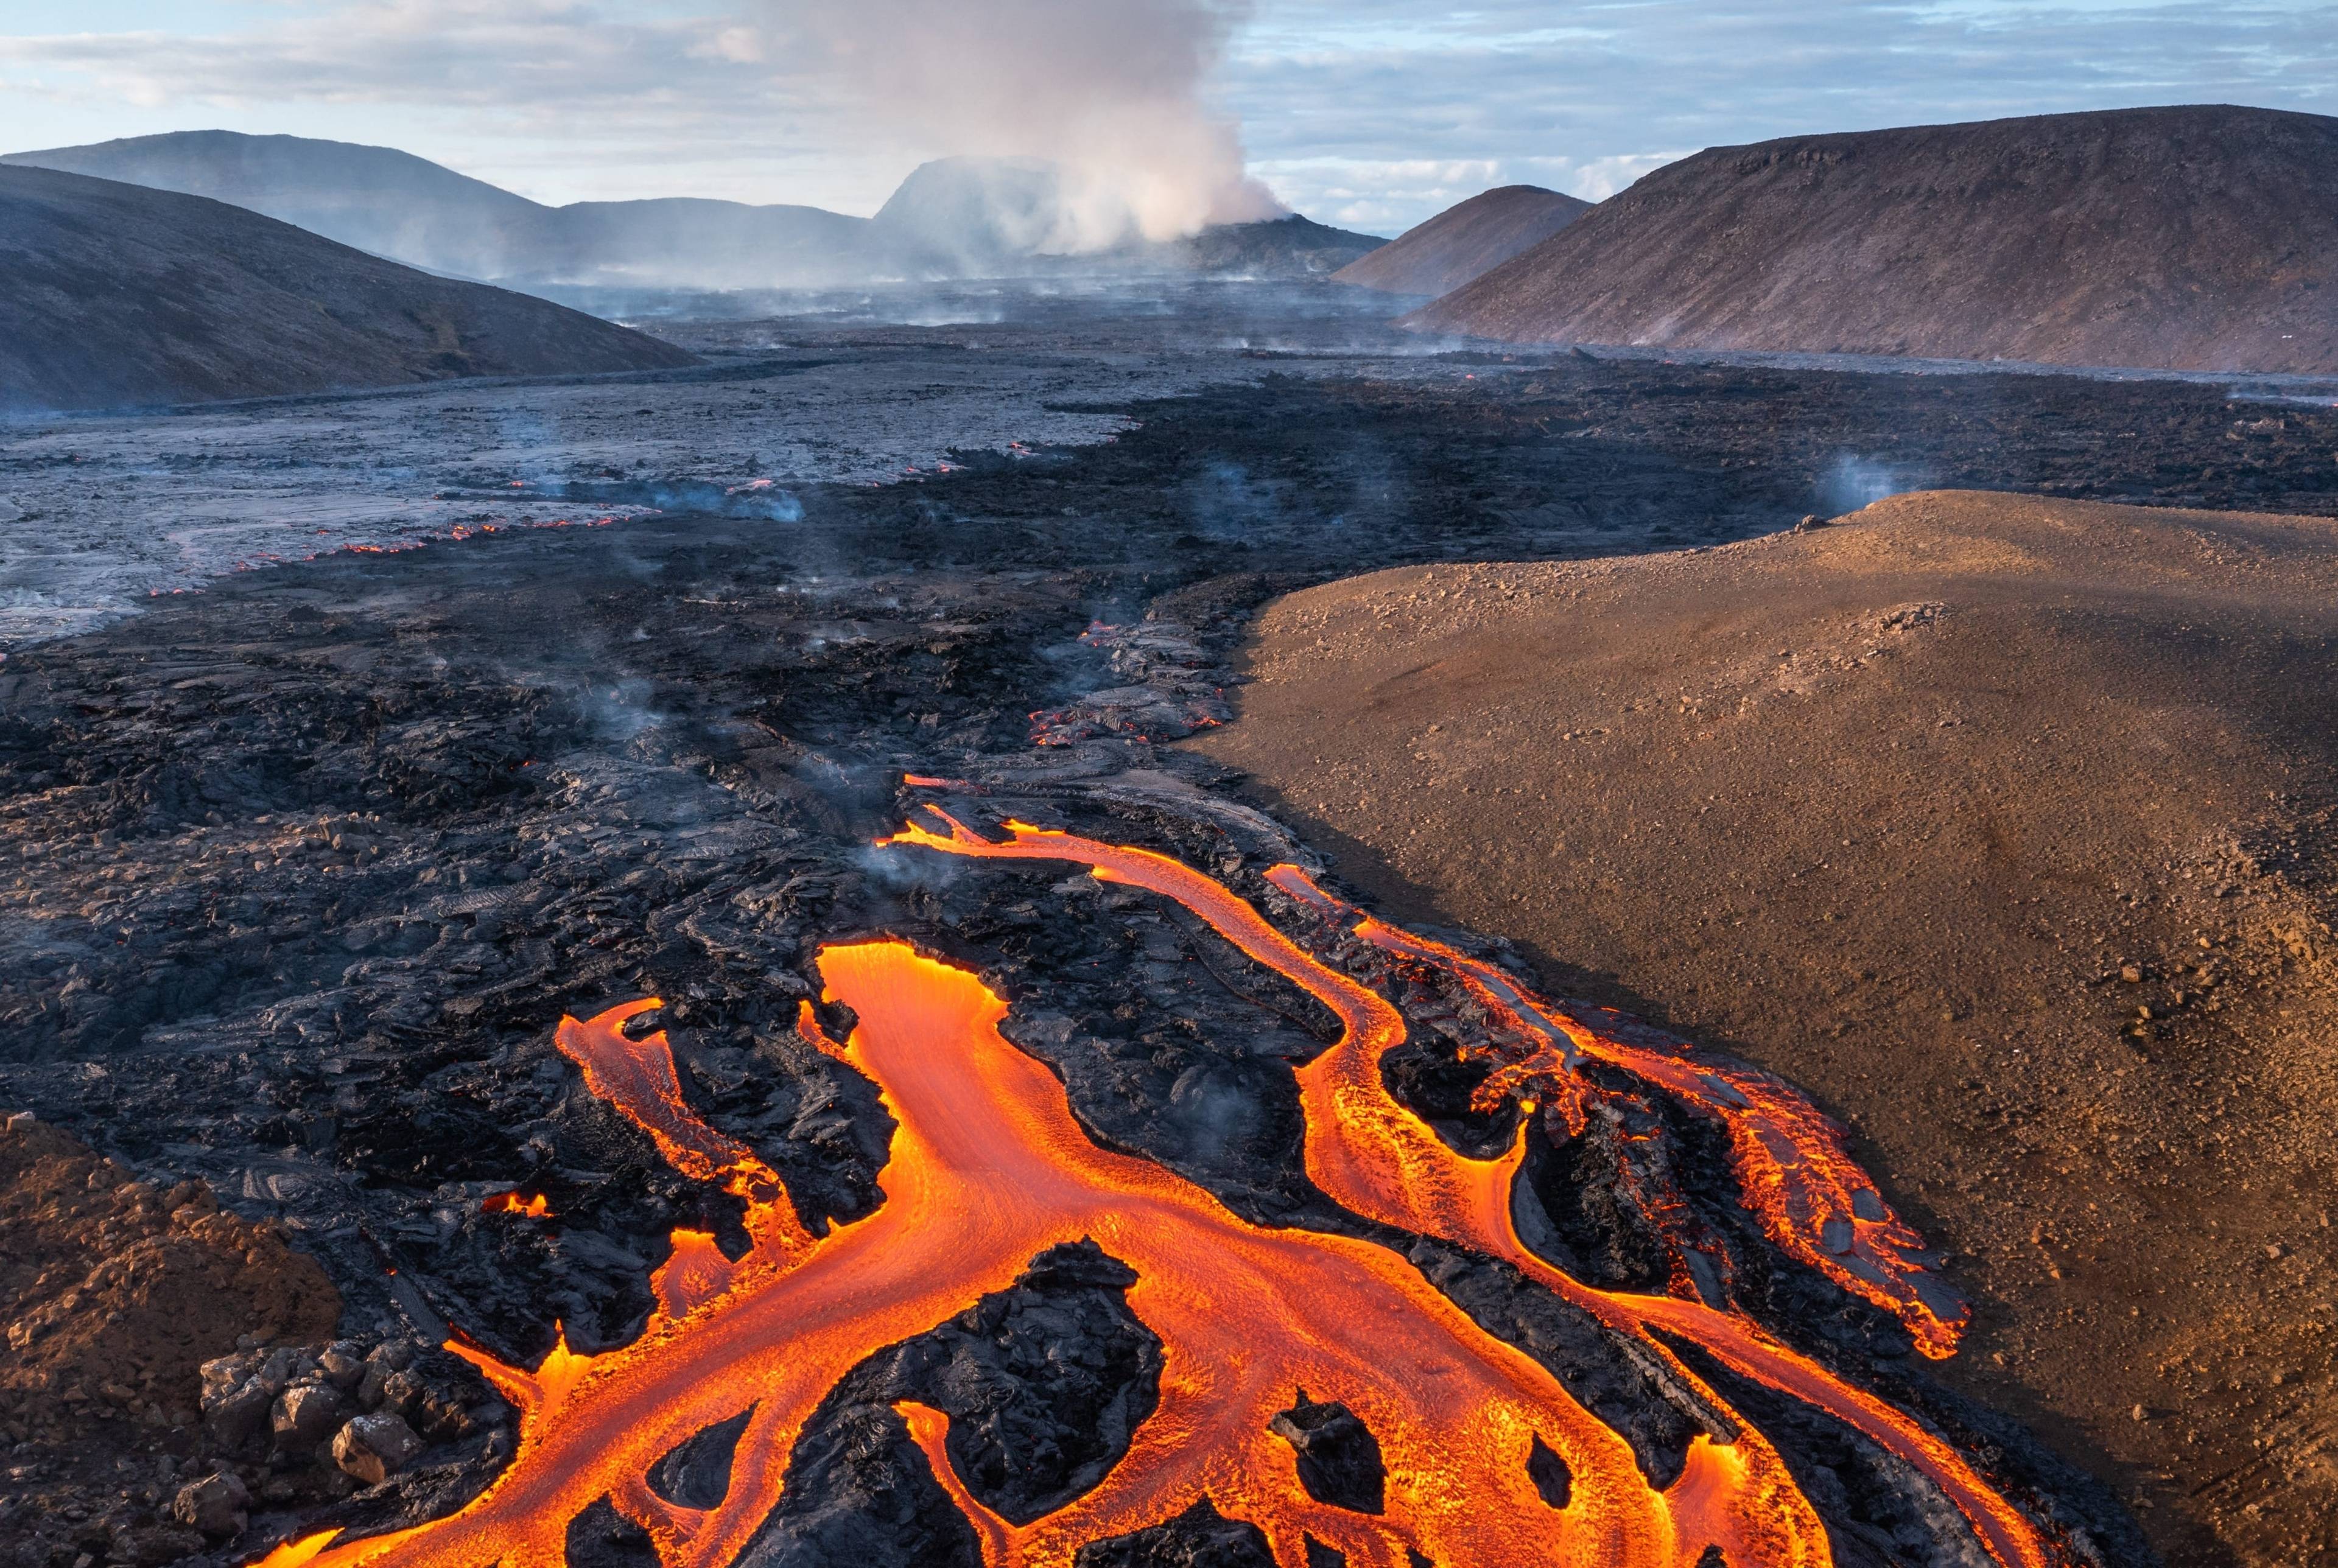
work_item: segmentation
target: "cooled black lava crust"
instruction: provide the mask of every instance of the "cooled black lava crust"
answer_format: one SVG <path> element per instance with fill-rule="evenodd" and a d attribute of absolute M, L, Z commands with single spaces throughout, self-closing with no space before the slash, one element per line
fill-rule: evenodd
<path fill-rule="evenodd" d="M 1325 578 L 1423 559 L 1576 556 L 1693 546 L 1776 529 L 1821 510 L 1855 453 L 1912 482 L 2338 514 L 2338 414 L 2289 410 L 2264 429 L 2211 389 L 2165 384 L 1767 372 L 1562 361 L 1435 386 L 1281 379 L 1133 409 L 1143 426 L 1109 446 L 1015 458 L 966 453 L 961 472 L 893 487 L 809 489 L 801 523 L 673 513 L 613 526 L 476 538 L 392 556 L 347 554 L 231 579 L 91 635 L 24 649 L 0 665 L 0 1106 L 27 1108 L 153 1175 L 205 1177 L 233 1207 L 286 1220 L 343 1290 L 352 1337 L 461 1328 L 507 1357 L 540 1357 L 558 1323 L 585 1349 L 638 1333 L 674 1225 L 738 1235 L 733 1200 L 672 1172 L 551 1047 L 560 1014 L 656 993 L 702 1115 L 760 1150 L 815 1226 L 869 1210 L 889 1129 L 870 1086 L 793 1036 L 820 942 L 882 928 L 976 965 L 1016 1005 L 1010 1034 L 1056 1067 L 1088 1126 L 1197 1179 L 1252 1220 L 1357 1229 L 1305 1181 L 1290 1066 L 1331 1038 L 1329 1015 L 1168 906 L 1065 874 L 879 855 L 869 840 L 899 824 L 903 773 L 1004 778 L 1026 811 L 1179 852 L 1246 889 L 1288 843 L 1228 805 L 1208 765 L 1154 747 L 1203 716 L 1241 622 L 1271 593 Z M 1022 1285 L 854 1373 L 805 1437 L 794 1485 L 752 1554 L 761 1563 L 971 1562 L 973 1544 L 888 1408 L 912 1395 L 951 1411 L 970 1485 L 1010 1515 L 1029 1516 L 1092 1483 L 1152 1405 L 1159 1348 L 1126 1308 L 1119 1264 L 1071 1252 L 1040 1260 Z M 2146 1555 L 2117 1506 L 2021 1436 L 1923 1383 L 1893 1326 L 1776 1259 L 1755 1265 L 1778 1329 L 1975 1439 L 2116 1563 Z M 1480 1319 L 1533 1347 L 1664 1475 L 1711 1415 L 1596 1330 L 1488 1262 L 1422 1244 L 1414 1256 Z M 1911 1562 L 1963 1560 L 1923 1538 L 1930 1504 L 1856 1440 L 1787 1411 L 1776 1422 L 1851 1562 L 1894 1539 Z M 440 1511 L 481 1485 L 502 1451 L 490 1433 L 354 1504 L 290 1485 L 250 1534 Z M 1553 1206 L 1585 1269 L 1628 1277 L 1645 1250 L 1628 1209 L 1592 1192 Z M 54 1460 L 110 1520 L 152 1509 L 98 1462 L 152 1446 L 128 1429 Z M 1217 1520 L 1189 1518 L 1114 1550 L 1130 1561 L 1238 1560 L 1250 1539 Z M 1463 1142 L 1468 1086 L 1429 1063 L 1394 1063 L 1391 1082 Z M 644 1546 L 614 1514 L 578 1521 L 577 1560 L 638 1557 Z M 480 1210 L 480 1196 L 516 1182 L 550 1200 L 553 1223 Z M 721 1485 L 727 1450 L 669 1465 L 678 1491 Z M 1149 641 L 1112 650 L 1080 634 L 1150 617 Z M 1681 1168 L 1718 1171 L 1713 1153 L 1684 1127 Z M 1035 710 L 1069 744 L 1032 749 Z M 584 475 L 577 494 L 625 496 Z"/>

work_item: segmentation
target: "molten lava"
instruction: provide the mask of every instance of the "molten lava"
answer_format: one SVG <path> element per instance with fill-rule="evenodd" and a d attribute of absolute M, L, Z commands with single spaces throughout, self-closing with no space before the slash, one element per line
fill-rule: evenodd
<path fill-rule="evenodd" d="M 1097 879 L 1138 887 L 1180 902 L 1252 960 L 1276 971 L 1332 1009 L 1344 1025 L 1341 1043 L 1300 1070 L 1309 1176 L 1337 1202 L 1372 1220 L 1468 1245 L 1504 1259 L 1616 1328 L 1636 1334 L 1715 1405 L 1728 1406 L 1647 1331 L 1661 1328 L 1693 1342 L 1734 1371 L 1826 1411 L 1916 1467 L 1960 1509 L 1994 1557 L 2012 1568 L 2057 1560 L 2040 1532 L 1942 1439 L 1906 1415 L 1779 1342 L 1749 1318 L 1689 1299 L 1599 1291 L 1573 1279 L 1532 1251 L 1517 1234 L 1510 1196 L 1524 1153 L 1523 1136 L 1503 1160 L 1477 1162 L 1454 1152 L 1386 1090 L 1379 1062 L 1406 1037 L 1402 1018 L 1384 997 L 1311 956 L 1223 886 L 1165 856 L 1010 822 L 1008 841 L 993 844 L 931 806 L 950 831 L 944 837 L 913 823 L 889 841 L 977 858 L 1058 860 L 1087 865 Z M 1919 1236 L 1891 1214 L 1842 1146 L 1841 1130 L 1788 1085 L 1742 1066 L 1665 1055 L 1602 1035 L 1482 963 L 1365 917 L 1323 894 L 1296 866 L 1270 872 L 1275 885 L 1330 916 L 1357 918 L 1356 934 L 1415 963 L 1448 966 L 1493 1014 L 1541 1045 L 1489 1083 L 1540 1083 L 1547 1093 L 1572 1094 L 1568 1072 L 1577 1054 L 1596 1056 L 1665 1086 L 1728 1126 L 1739 1174 L 1766 1231 L 1793 1256 L 1813 1259 L 1836 1281 L 1896 1311 L 1929 1354 L 1948 1355 L 1965 1318 L 1962 1302 L 1920 1270 Z M 1745 1471 L 1766 1485 L 1794 1491 L 1773 1451 L 1744 1425 Z"/>
<path fill-rule="evenodd" d="M 819 957 L 827 999 L 850 1004 L 860 1023 L 840 1045 L 803 1008 L 799 1033 L 875 1081 L 896 1123 L 877 1212 L 814 1239 L 804 1230 L 771 1168 L 689 1110 L 665 1035 L 624 1032 L 653 999 L 561 1024 L 557 1043 L 595 1093 L 643 1128 L 678 1171 L 722 1183 L 746 1201 L 750 1250 L 732 1260 L 704 1233 L 682 1230 L 653 1284 L 659 1306 L 638 1340 L 598 1356 L 556 1348 L 530 1372 L 456 1342 L 520 1409 L 519 1446 L 506 1472 L 457 1514 L 408 1530 L 339 1544 L 318 1536 L 278 1549 L 271 1565 L 556 1568 L 572 1520 L 603 1497 L 646 1531 L 668 1568 L 722 1568 L 735 1559 L 778 1501 L 791 1450 L 816 1406 L 853 1365 L 1002 1289 L 1046 1248 L 1089 1237 L 1137 1274 L 1127 1301 L 1164 1345 L 1159 1406 L 1100 1485 L 1060 1511 L 1018 1525 L 984 1507 L 955 1472 L 940 1413 L 909 1404 L 899 1410 L 942 1485 L 974 1524 L 989 1568 L 1058 1568 L 1086 1544 L 1161 1523 L 1203 1500 L 1263 1532 L 1282 1568 L 1308 1568 L 1311 1540 L 1361 1567 L 1521 1568 L 1527 1564 L 1691 1568 L 1714 1551 L 1737 1568 L 1829 1563 L 1826 1531 L 1769 1443 L 1740 1419 L 1734 1442 L 1695 1437 L 1679 1479 L 1658 1491 L 1622 1437 L 1577 1403 L 1541 1363 L 1478 1328 L 1394 1250 L 1351 1238 L 1251 1225 L 1185 1178 L 1092 1143 L 1072 1117 L 1058 1079 L 999 1034 L 1006 1005 L 974 977 L 889 940 L 830 946 Z M 2041 1568 L 2056 1560 L 2033 1526 L 1927 1429 L 1770 1338 L 1747 1318 L 1695 1302 L 1590 1290 L 1534 1257 L 1510 1229 L 1509 1191 L 1522 1153 L 1483 1163 L 1456 1156 L 1383 1088 L 1377 1063 L 1403 1025 L 1384 998 L 1319 963 L 1222 886 L 1162 856 L 1018 827 L 996 845 L 951 822 L 948 838 L 913 827 L 894 841 L 972 857 L 1066 860 L 1174 898 L 1340 1013 L 1347 1036 L 1302 1072 L 1310 1174 L 1356 1212 L 1506 1257 L 1641 1347 L 1725 1410 L 1649 1330 L 1692 1340 L 1730 1367 L 1832 1412 L 1917 1466 L 1960 1507 L 2007 1568 Z M 1302 1392 L 1345 1405 L 1377 1438 L 1387 1477 L 1381 1512 L 1364 1514 L 1316 1501 L 1298 1478 L 1294 1451 L 1269 1426 Z M 745 1414 L 726 1496 L 705 1510 L 663 1501 L 646 1479 L 663 1455 L 706 1428 Z M 1553 1506 L 1528 1465 L 1555 1455 L 1569 1477 L 1563 1506 Z M 1807 1218 L 1789 1201 L 1776 1223 Z"/>
<path fill-rule="evenodd" d="M 1606 1063 L 1673 1093 L 1696 1112 L 1722 1125 L 1729 1137 L 1734 1170 L 1750 1206 L 1774 1243 L 1848 1290 L 1898 1316 L 1923 1354 L 1940 1359 L 1952 1354 L 1970 1313 L 1966 1303 L 1926 1269 L 1921 1236 L 1894 1216 L 1845 1146 L 1843 1131 L 1788 1083 L 1734 1062 L 1667 1054 L 1602 1033 L 1575 1014 L 1533 995 L 1498 969 L 1436 942 L 1390 926 L 1330 897 L 1297 867 L 1284 865 L 1267 874 L 1273 885 L 1399 959 L 1448 973 L 1527 1051 L 1499 1063 L 1478 1098 L 1485 1109 L 1513 1090 L 1574 1083 L 1577 1064 L 1586 1058 Z"/>
<path fill-rule="evenodd" d="M 488 1196 L 480 1204 L 482 1212 L 505 1212 L 517 1214 L 528 1219 L 544 1219 L 552 1216 L 548 1200 L 544 1194 L 524 1195 L 516 1191 Z"/>

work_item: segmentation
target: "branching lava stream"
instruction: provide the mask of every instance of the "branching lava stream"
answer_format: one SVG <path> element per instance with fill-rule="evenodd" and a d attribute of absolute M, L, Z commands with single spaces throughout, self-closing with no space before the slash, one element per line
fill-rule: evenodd
<path fill-rule="evenodd" d="M 1067 1568 L 1082 1545 L 1162 1523 L 1203 1499 L 1263 1532 L 1281 1568 L 1310 1568 L 1311 1542 L 1343 1554 L 1353 1568 L 1522 1568 L 1526 1563 L 1627 1568 L 1826 1564 L 1827 1532 L 1770 1444 L 1740 1417 L 1734 1442 L 1694 1438 L 1679 1479 L 1656 1490 L 1623 1437 L 1578 1405 L 1542 1364 L 1478 1326 L 1396 1251 L 1354 1238 L 1250 1224 L 1186 1178 L 1093 1143 L 1073 1118 L 1058 1079 L 999 1034 L 1007 1006 L 977 979 L 895 940 L 830 946 L 818 960 L 828 999 L 850 1005 L 859 1025 L 839 1044 L 803 1007 L 799 1033 L 875 1081 L 896 1123 L 877 1212 L 814 1239 L 801 1226 L 774 1171 L 689 1110 L 664 1034 L 629 1039 L 622 1027 L 654 999 L 563 1023 L 557 1040 L 591 1090 L 650 1133 L 669 1163 L 743 1198 L 752 1248 L 734 1262 L 701 1231 L 676 1231 L 673 1256 L 652 1280 L 659 1308 L 634 1343 L 593 1357 L 558 1347 L 531 1373 L 456 1343 L 521 1409 L 519 1447 L 499 1479 L 458 1514 L 404 1532 L 336 1544 L 325 1535 L 280 1547 L 267 1567 L 559 1568 L 571 1521 L 603 1497 L 647 1532 L 668 1568 L 729 1568 L 774 1507 L 797 1440 L 820 1401 L 855 1364 L 1007 1287 L 1036 1253 L 1087 1237 L 1135 1271 L 1128 1304 L 1163 1342 L 1160 1404 L 1101 1483 L 1059 1511 L 1020 1524 L 998 1517 L 968 1493 L 949 1454 L 947 1417 L 916 1404 L 899 1409 L 938 1480 L 975 1526 L 988 1568 Z M 889 842 L 966 856 L 1071 861 L 1184 903 L 1241 948 L 1325 1001 L 1347 1025 L 1342 1041 L 1302 1070 L 1308 1171 L 1329 1195 L 1363 1216 L 1501 1256 L 1642 1347 L 1725 1411 L 1650 1330 L 1681 1336 L 1732 1368 L 1830 1412 L 1916 1466 L 1951 1498 L 2006 1568 L 2042 1568 L 2059 1560 L 2031 1524 L 1938 1436 L 1764 1335 L 1749 1318 L 1698 1301 L 1597 1292 L 1549 1267 L 1517 1239 L 1509 1201 L 1524 1144 L 1491 1162 L 1459 1157 L 1382 1087 L 1377 1063 L 1404 1031 L 1388 1001 L 1309 956 L 1223 886 L 1164 857 L 1019 826 L 995 844 L 950 821 L 947 836 L 913 825 Z M 1383 1511 L 1368 1514 L 1316 1501 L 1270 1422 L 1303 1391 L 1346 1406 L 1377 1437 L 1387 1474 Z M 662 1457 L 702 1429 L 747 1414 L 722 1501 L 701 1510 L 661 1499 L 646 1479 Z M 1803 1151 L 1754 1132 L 1787 1191 L 1764 1220 L 1793 1227 L 1816 1212 L 1793 1188 Z M 1549 1026 L 1554 1052 L 1605 1050 L 1515 989 L 1508 1005 Z M 1555 1507 L 1528 1470 L 1539 1445 L 1562 1460 L 1572 1484 Z M 1539 1093 L 1563 1092 L 1564 1060 L 1538 1064 Z M 1887 1283 L 1911 1264 L 1887 1248 L 1871 1253 Z M 1348 912 L 1283 870 L 1284 883 L 1343 919 Z M 1923 1308 L 1923 1293 L 1884 1291 L 1909 1316 Z M 1740 1107 L 1711 1087 L 1703 1100 L 1726 1117 Z M 1410 961 L 1469 962 L 1423 945 Z"/>
<path fill-rule="evenodd" d="M 1523 1136 L 1504 1160 L 1476 1162 L 1455 1152 L 1386 1091 L 1379 1062 L 1406 1034 L 1401 1018 L 1386 998 L 1315 959 L 1222 885 L 1167 857 L 1012 822 L 1007 842 L 985 840 L 935 807 L 926 808 L 949 828 L 946 837 L 912 823 L 889 841 L 980 858 L 1056 859 L 1087 865 L 1099 879 L 1137 886 L 1180 902 L 1253 960 L 1278 972 L 1329 1006 L 1344 1025 L 1341 1043 L 1300 1070 L 1309 1175 L 1335 1200 L 1371 1220 L 1469 1245 L 1506 1259 L 1612 1326 L 1642 1335 L 1659 1328 L 1692 1341 L 1735 1371 L 1820 1407 L 1918 1468 L 1960 1509 L 1996 1559 L 2012 1568 L 2048 1564 L 2057 1557 L 2038 1529 L 1941 1439 L 1909 1416 L 1777 1341 L 1746 1318 L 1685 1298 L 1596 1291 L 1549 1265 L 1518 1237 L 1511 1195 L 1524 1152 Z M 1332 918 L 1355 920 L 1358 936 L 1408 958 L 1453 969 L 1488 1010 L 1546 1046 L 1492 1082 L 1539 1083 L 1547 1093 L 1572 1093 L 1567 1070 L 1577 1054 L 1596 1056 L 1671 1089 L 1727 1126 L 1753 1207 L 1775 1241 L 1857 1293 L 1895 1310 L 1929 1355 L 1950 1353 L 1966 1309 L 1913 1259 L 1920 1239 L 1889 1211 L 1842 1145 L 1840 1131 L 1788 1085 L 1749 1070 L 1664 1055 L 1600 1035 L 1486 965 L 1370 918 L 1326 896 L 1295 866 L 1270 872 L 1274 884 Z M 1774 1453 L 1748 1425 L 1738 1444 L 1748 1479 L 1773 1490 L 1794 1491 Z M 1717 1404 L 1718 1396 L 1675 1360 L 1675 1369 Z"/>

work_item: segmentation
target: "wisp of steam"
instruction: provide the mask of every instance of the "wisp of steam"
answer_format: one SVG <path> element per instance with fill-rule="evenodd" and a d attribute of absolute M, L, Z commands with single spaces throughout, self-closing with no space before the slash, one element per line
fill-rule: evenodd
<path fill-rule="evenodd" d="M 850 6 L 770 0 L 774 49 L 813 50 L 823 57 L 823 76 L 849 96 L 868 136 L 928 157 L 961 154 L 1045 160 L 1059 172 L 1050 231 L 1037 249 L 1058 253 L 1100 250 L 1136 238 L 1158 240 L 1190 234 L 1209 224 L 1278 217 L 1285 211 L 1260 183 L 1247 177 L 1238 125 L 1207 101 L 1208 80 L 1248 7 L 1239 0 L 998 0 L 976 7 L 950 0 L 860 0 Z"/>
<path fill-rule="evenodd" d="M 1849 514 L 1915 486 L 1884 465 L 1868 458 L 1844 455 L 1820 478 L 1816 491 L 1823 508 L 1832 514 Z"/>

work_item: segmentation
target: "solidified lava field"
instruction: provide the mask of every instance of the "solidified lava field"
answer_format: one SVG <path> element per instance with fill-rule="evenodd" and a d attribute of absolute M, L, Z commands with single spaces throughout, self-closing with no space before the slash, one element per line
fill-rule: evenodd
<path fill-rule="evenodd" d="M 70 1361 L 0 1406 L 0 1524 L 25 1568 L 198 1560 L 458 1562 L 468 1530 L 512 1563 L 1185 1563 L 1478 1562 L 1523 1540 L 1566 1562 L 1636 1542 L 1634 1562 L 2144 1563 L 2135 1525 L 2095 1481 L 1924 1371 L 1962 1321 L 1954 1289 L 1824 1126 L 1677 1042 L 1552 999 L 1503 950 L 1450 932 L 1425 947 L 1357 921 L 1305 845 L 1229 794 L 1230 774 L 1161 744 L 1223 720 L 1232 645 L 1271 594 L 1391 564 L 1682 549 L 1773 531 L 1913 483 L 2338 514 L 2338 414 L 2187 383 L 1387 353 L 1309 318 L 1167 348 L 1121 317 L 1083 337 L 1056 313 L 1045 325 L 1061 377 L 1031 408 L 1078 447 L 903 423 L 917 475 L 716 470 L 697 428 L 786 407 L 760 360 L 821 332 L 831 383 L 897 387 L 969 354 L 963 329 L 724 322 L 672 334 L 733 347 L 703 377 L 433 392 L 494 401 L 492 459 L 450 426 L 418 453 L 391 398 L 181 416 L 233 425 L 238 450 L 203 477 L 329 506 L 349 473 L 315 445 L 337 423 L 406 453 L 365 481 L 395 500 L 524 483 L 614 518 L 605 527 L 477 531 L 391 555 L 343 552 L 218 578 L 76 635 L 18 642 L 0 668 L 0 1098 L 9 1163 L 89 1196 L 0 1206 L 10 1235 L 153 1237 L 154 1277 L 108 1276 L 116 1293 L 175 1289 L 172 1248 L 312 1256 L 340 1297 L 338 1338 L 300 1338 L 228 1287 L 188 1298 L 176 1369 L 133 1386 Z M 1279 1379 L 1246 1400 L 1223 1472 L 1175 1470 L 1209 1318 L 1080 1200 L 1000 1224 L 995 1254 L 962 1226 L 892 1267 L 913 1313 L 822 1341 L 816 1387 L 693 1347 L 776 1312 L 756 1352 L 786 1362 L 787 1291 L 814 1293 L 968 1160 L 928 1139 L 935 1108 L 980 1102 L 1108 1191 L 1403 1308 L 1374 1377 L 1268 1311 L 1253 1339 Z M 15 505 L 73 449 L 167 450 L 184 431 L 163 417 L 32 432 L 0 446 Z M 1420 1380 L 1458 1354 L 1508 1392 L 1483 1481 L 1450 1467 L 1467 1437 Z M 68 1259 L 9 1284 L 28 1350 L 95 1292 Z M 138 487 L 74 498 L 74 527 L 138 560 Z M 538 1483 L 557 1454 L 617 1445 L 642 1462 L 588 1497 Z M 986 865 L 1020 820 L 1089 848 Z M 1429 1505 L 1444 1475 L 1486 1488 L 1485 1521 Z M 917 1051 L 956 1051 L 972 1086 L 928 1083 Z M 733 499 L 755 477 L 786 478 L 786 510 Z M 1105 850 L 1172 868 L 1090 876 Z M 555 456 L 510 475 L 494 465 L 530 442 Z M 1668 1279 L 1643 1298 L 1581 1281 Z M 1495 1175 L 1528 1196 L 1463 1202 Z"/>

